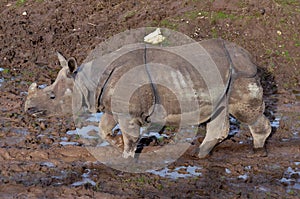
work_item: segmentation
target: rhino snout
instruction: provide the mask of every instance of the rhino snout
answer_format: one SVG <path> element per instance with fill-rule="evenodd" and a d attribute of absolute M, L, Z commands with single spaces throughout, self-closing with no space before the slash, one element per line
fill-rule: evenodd
<path fill-rule="evenodd" d="M 28 94 L 27 98 L 25 102 L 25 106 L 24 109 L 26 113 L 30 115 L 37 116 L 44 115 L 46 112 L 46 110 L 42 110 L 36 106 L 37 104 L 37 99 L 39 99 L 38 94 L 38 86 L 35 82 L 31 84 L 28 90 Z"/>

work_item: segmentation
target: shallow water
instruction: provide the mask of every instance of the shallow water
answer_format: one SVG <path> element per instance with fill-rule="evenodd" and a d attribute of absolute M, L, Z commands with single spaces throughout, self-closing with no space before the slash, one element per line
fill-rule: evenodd
<path fill-rule="evenodd" d="M 0 88 L 2 86 L 5 81 L 4 78 L 0 78 Z"/>
<path fill-rule="evenodd" d="M 66 132 L 66 134 L 71 135 L 78 135 L 83 138 L 86 139 L 97 139 L 100 137 L 95 135 L 95 132 L 99 132 L 99 127 L 92 125 L 87 125 L 89 126 L 85 126 L 81 128 L 76 128 L 76 130 L 70 130 Z M 91 133 L 92 133 L 94 132 L 94 133 L 92 136 Z"/>
<path fill-rule="evenodd" d="M 90 117 L 85 121 L 95 122 L 99 122 L 103 114 L 102 112 L 98 113 L 95 113 L 90 115 Z"/>
<path fill-rule="evenodd" d="M 291 191 L 293 189 L 300 190 L 300 162 L 294 162 L 292 166 L 288 167 L 284 173 L 283 177 L 279 180 L 280 182 L 286 186 L 287 186 L 287 192 Z"/>
<path fill-rule="evenodd" d="M 63 146 L 71 145 L 75 145 L 73 146 L 81 145 L 77 142 L 72 142 L 62 141 L 58 143 Z"/>
<path fill-rule="evenodd" d="M 47 87 L 49 85 L 45 84 L 41 84 L 43 85 L 38 85 L 39 90 L 40 89 L 43 89 Z"/>
<path fill-rule="evenodd" d="M 96 186 L 96 182 L 95 182 L 92 180 L 91 180 L 89 176 L 91 171 L 90 169 L 87 169 L 86 168 L 85 173 L 83 173 L 81 177 L 82 177 L 82 180 L 80 181 L 75 182 L 70 185 L 73 186 L 79 186 L 87 184 L 91 184 L 92 186 Z"/>
<path fill-rule="evenodd" d="M 44 166 L 51 168 L 54 168 L 56 166 L 51 162 L 43 162 L 39 165 Z"/>
<path fill-rule="evenodd" d="M 203 167 L 195 166 L 180 166 L 173 169 L 168 169 L 170 168 L 166 167 L 160 170 L 148 170 L 147 172 L 163 177 L 173 179 L 184 178 L 191 177 L 202 176 L 202 173 L 200 172 L 202 168 Z"/>
<path fill-rule="evenodd" d="M 271 121 L 271 126 L 275 128 L 279 128 L 280 124 L 281 116 L 277 115 L 276 115 L 273 121 Z"/>

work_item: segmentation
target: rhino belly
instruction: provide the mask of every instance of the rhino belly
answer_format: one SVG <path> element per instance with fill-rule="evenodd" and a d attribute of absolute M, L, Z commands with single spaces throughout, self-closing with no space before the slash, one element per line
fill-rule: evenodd
<path fill-rule="evenodd" d="M 105 94 L 104 98 L 105 110 L 119 116 L 127 115 L 133 118 L 140 118 L 140 121 L 143 121 L 150 116 L 151 121 L 159 121 L 163 120 L 168 125 L 172 125 L 176 126 L 181 125 L 196 125 L 205 122 L 210 118 L 213 111 L 213 107 L 208 93 L 201 91 L 201 95 L 195 96 L 195 93 L 190 94 L 190 96 L 183 96 L 161 85 L 156 85 L 146 84 L 136 89 L 130 96 L 129 100 L 125 100 L 120 93 L 114 93 L 112 88 L 111 90 Z"/>

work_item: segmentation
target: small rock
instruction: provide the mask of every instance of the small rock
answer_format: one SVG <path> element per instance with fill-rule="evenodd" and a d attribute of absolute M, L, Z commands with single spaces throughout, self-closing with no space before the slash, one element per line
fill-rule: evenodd
<path fill-rule="evenodd" d="M 178 170 L 178 173 L 181 174 L 188 174 L 188 173 L 185 168 L 182 168 Z"/>
<path fill-rule="evenodd" d="M 25 10 L 22 14 L 23 16 L 27 16 L 27 12 Z"/>
<path fill-rule="evenodd" d="M 4 150 L 0 150 L 0 160 L 6 160 L 11 159 L 11 157 L 9 153 L 5 150 L 3 149 Z"/>
<path fill-rule="evenodd" d="M 282 32 L 279 30 L 277 30 L 277 34 L 280 35 L 282 35 Z"/>
<path fill-rule="evenodd" d="M 285 104 L 289 104 L 290 102 L 290 100 L 288 99 L 284 99 L 283 102 Z"/>
<path fill-rule="evenodd" d="M 39 160 L 43 159 L 47 160 L 49 156 L 47 152 L 43 151 L 39 151 L 35 150 L 37 151 L 33 151 L 28 154 L 27 157 L 29 157 L 29 159 Z"/>
<path fill-rule="evenodd" d="M 45 136 L 41 138 L 41 142 L 45 144 L 49 145 L 53 144 L 54 140 L 48 137 Z"/>
<path fill-rule="evenodd" d="M 260 9 L 260 14 L 263 15 L 265 14 L 266 10 L 263 8 Z"/>
<path fill-rule="evenodd" d="M 41 122 L 40 124 L 40 128 L 43 130 L 47 129 L 46 128 L 46 126 L 44 122 Z"/>

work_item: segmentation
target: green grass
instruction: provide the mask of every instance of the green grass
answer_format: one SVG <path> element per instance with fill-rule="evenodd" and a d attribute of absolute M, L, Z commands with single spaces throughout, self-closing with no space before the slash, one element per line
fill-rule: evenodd
<path fill-rule="evenodd" d="M 136 177 L 136 181 L 141 184 L 144 184 L 146 181 L 144 177 L 142 176 L 137 178 Z"/>
<path fill-rule="evenodd" d="M 228 14 L 224 12 L 220 11 L 218 12 L 213 12 L 211 18 L 212 16 L 212 20 L 228 19 L 235 19 L 236 17 L 236 16 L 232 14 Z"/>
<path fill-rule="evenodd" d="M 160 26 L 167 28 L 174 29 L 172 30 L 177 30 L 178 24 L 175 23 L 170 21 L 171 20 L 166 19 L 162 19 L 164 20 L 161 20 L 159 24 L 160 24 Z"/>
<path fill-rule="evenodd" d="M 216 29 L 214 27 L 213 29 L 212 27 L 211 32 L 213 38 L 218 38 L 219 36 L 219 35 Z"/>
<path fill-rule="evenodd" d="M 300 4 L 299 0 L 275 0 L 275 1 L 277 4 L 286 6 L 289 5 L 300 5 Z"/>
<path fill-rule="evenodd" d="M 189 11 L 185 13 L 184 12 L 184 17 L 188 19 L 192 20 L 196 19 L 199 15 L 199 11 L 195 11 L 197 10 L 193 11 Z"/>
<path fill-rule="evenodd" d="M 8 69 L 3 69 L 2 73 L 5 74 L 7 74 L 11 71 Z"/>
<path fill-rule="evenodd" d="M 229 14 L 222 11 L 218 11 L 220 12 L 212 12 L 210 15 L 210 23 L 213 24 L 218 24 L 216 23 L 220 20 L 228 19 L 233 20 L 237 18 L 238 17 L 232 14 Z"/>
<path fill-rule="evenodd" d="M 157 184 L 156 186 L 158 190 L 162 190 L 163 189 L 163 185 L 161 184 Z"/>
<path fill-rule="evenodd" d="M 136 11 L 134 10 L 127 12 L 125 16 L 123 17 L 126 19 L 133 17 L 136 13 Z"/>
<path fill-rule="evenodd" d="M 26 1 L 27 0 L 17 0 L 16 5 L 19 6 L 23 5 Z"/>
<path fill-rule="evenodd" d="M 165 126 L 165 130 L 167 131 L 171 131 L 172 132 L 176 130 L 176 128 L 172 126 Z"/>
<path fill-rule="evenodd" d="M 24 5 L 27 1 L 28 0 L 17 0 L 16 5 L 16 6 L 20 6 Z M 45 0 L 35 0 L 35 2 L 42 2 Z"/>

